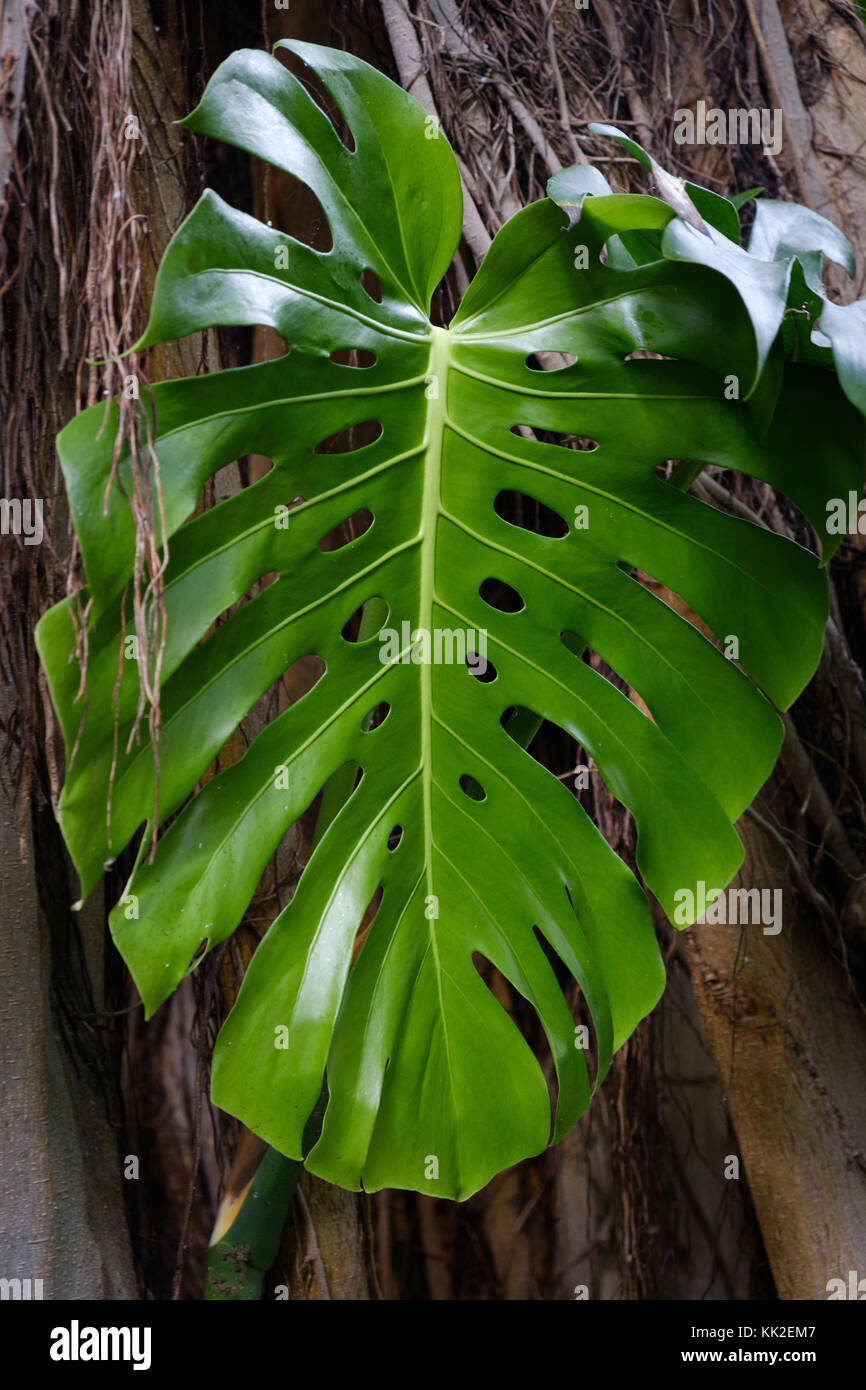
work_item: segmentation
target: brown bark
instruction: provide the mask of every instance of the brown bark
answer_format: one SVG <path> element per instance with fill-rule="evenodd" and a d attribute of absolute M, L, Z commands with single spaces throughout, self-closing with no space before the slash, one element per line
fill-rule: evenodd
<path fill-rule="evenodd" d="M 31 1280 L 30 1295 L 52 1299 L 135 1299 L 137 1291 L 123 1201 L 117 1087 L 105 1034 L 103 964 L 104 918 L 100 892 L 85 912 L 72 914 L 73 889 L 67 860 L 44 796 L 21 795 L 15 811 L 7 805 L 8 784 L 0 792 L 0 900 L 3 921 L 0 933 L 0 1114 L 0 1278 Z M 27 196 L 15 143 L 25 118 L 39 119 L 25 104 L 33 97 L 34 63 L 28 59 L 36 6 L 5 0 L 0 9 L 4 121 L 0 142 L 0 186 L 6 231 L 38 239 L 36 258 L 49 267 L 56 252 L 44 219 L 32 208 L 32 224 L 22 230 L 11 201 Z M 21 366 L 12 337 L 21 325 L 12 293 L 3 308 L 2 380 L 6 420 L 21 404 L 13 399 Z M 4 713 L 16 707 L 21 675 L 19 652 L 28 647 L 31 613 L 18 605 L 27 580 L 3 595 L 24 630 L 11 661 L 19 660 L 15 689 L 8 650 L 3 659 Z M 25 382 L 46 417 L 61 394 L 69 406 L 73 398 L 67 382 L 59 382 L 58 360 L 53 348 L 38 361 L 43 377 Z M 53 459 L 37 456 L 33 473 L 16 476 L 17 458 L 3 459 L 3 494 L 16 495 L 52 474 Z M 7 292 L 19 280 L 21 241 L 15 251 L 7 239 L 0 278 Z M 15 560 L 7 560 L 3 578 L 20 580 L 23 569 L 45 581 L 46 567 L 30 553 L 16 573 Z M 42 331 L 57 344 L 57 282 Z M 18 707 L 19 737 L 27 739 L 28 714 Z M 61 531 L 66 515 L 62 508 L 45 522 Z M 23 753 L 32 775 L 32 752 Z M 12 547 L 14 538 L 3 536 L 2 545 Z"/>
<path fill-rule="evenodd" d="M 814 911 L 791 882 L 790 862 L 780 844 L 747 819 L 740 828 L 748 847 L 748 858 L 739 882 L 749 887 L 785 888 L 783 926 L 780 935 L 765 935 L 762 926 L 699 925 L 687 933 L 693 982 L 710 1048 L 719 1071 L 780 1299 L 825 1299 L 828 1280 L 866 1269 L 866 1016 L 853 997 L 849 980 L 829 955 Z"/>

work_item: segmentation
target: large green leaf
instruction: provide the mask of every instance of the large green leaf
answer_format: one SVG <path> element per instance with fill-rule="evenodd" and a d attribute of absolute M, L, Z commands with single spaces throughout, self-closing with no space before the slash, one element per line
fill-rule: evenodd
<path fill-rule="evenodd" d="M 324 85 L 352 133 L 353 150 L 278 58 L 244 50 L 221 65 L 186 126 L 233 143 L 306 181 L 330 222 L 334 249 L 321 254 L 205 194 L 168 246 L 143 346 L 214 325 L 270 324 L 290 348 L 276 361 L 155 386 L 152 403 L 169 547 L 160 757 L 160 821 L 171 819 L 149 860 L 155 765 L 147 741 L 126 749 L 140 690 L 133 661 L 119 660 L 123 596 L 134 566 L 134 524 L 118 488 L 102 512 L 117 420 L 116 406 L 85 411 L 62 431 L 59 448 L 92 601 L 84 703 L 68 602 L 51 609 L 38 626 L 39 649 L 70 750 L 59 815 L 85 893 L 144 825 L 136 867 L 110 925 L 151 1015 L 200 957 L 234 931 L 279 840 L 328 780 L 357 765 L 363 775 L 317 843 L 292 901 L 261 942 L 214 1053 L 213 1097 L 287 1155 L 301 1157 L 303 1128 L 326 1079 L 330 1103 L 307 1167 L 350 1188 L 406 1187 L 464 1199 L 501 1169 L 564 1135 L 606 1073 L 613 1053 L 660 997 L 664 976 L 644 887 L 601 837 L 575 793 L 526 751 L 519 730 L 544 718 L 572 735 L 635 821 L 640 878 L 670 915 L 679 889 L 729 883 L 743 857 L 733 823 L 772 769 L 782 737 L 779 715 L 810 679 L 821 649 L 828 595 L 817 557 L 785 539 L 707 506 L 658 474 L 666 459 L 737 469 L 784 491 L 825 539 L 825 501 L 861 483 L 863 422 L 828 369 L 808 363 L 778 365 L 770 428 L 726 384 L 759 382 L 769 346 L 725 268 L 673 259 L 654 250 L 680 219 L 658 198 L 616 196 L 585 180 L 570 219 L 549 199 L 526 208 L 501 231 L 449 329 L 430 326 L 428 304 L 460 237 L 461 197 L 454 156 L 413 99 L 346 53 L 290 42 Z M 263 731 L 238 763 L 201 785 L 209 764 L 252 706 L 295 661 L 315 654 L 326 666 L 319 683 Z M 556 1067 L 555 1117 L 541 1065 L 481 973 L 489 961 L 536 1010 Z M 274 468 L 255 485 L 191 520 L 205 480 L 247 452 L 268 456 Z M 468 633 L 468 661 L 425 663 L 415 633 Z M 579 984 L 594 1026 L 592 1068 L 563 993 L 567 975 Z M 357 449 L 317 453 L 324 440 L 373 420 L 379 437 Z M 321 549 L 317 542 L 364 508 L 373 524 L 341 549 Z M 584 658 L 595 651 L 644 702 L 641 706 Z M 700 628 L 646 586 L 647 575 L 703 621 Z M 382 899 L 353 964 L 359 924 L 379 888 Z M 346 348 L 376 355 L 367 368 L 330 360 Z M 577 359 L 558 371 L 538 370 L 557 352 Z M 361 284 L 366 270 L 381 278 L 381 302 Z M 401 659 L 388 661 L 387 631 L 398 634 Z M 640 254 L 606 255 L 615 237 Z M 735 635 L 739 664 L 719 648 Z M 363 608 L 361 640 L 346 625 Z"/>

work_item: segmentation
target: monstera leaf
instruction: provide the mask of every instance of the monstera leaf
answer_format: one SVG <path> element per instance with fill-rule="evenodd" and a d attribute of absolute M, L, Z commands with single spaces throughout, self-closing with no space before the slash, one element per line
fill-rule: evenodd
<path fill-rule="evenodd" d="M 565 1134 L 605 1075 L 613 1053 L 658 1000 L 664 980 L 645 887 L 671 915 L 681 889 L 728 884 L 743 856 L 733 823 L 771 771 L 782 739 L 779 717 L 815 671 L 827 612 L 826 581 L 811 551 L 705 504 L 662 475 L 664 462 L 737 469 L 781 489 L 807 516 L 825 545 L 825 499 L 861 485 L 863 422 L 823 360 L 789 361 L 782 336 L 788 279 L 778 276 L 772 334 L 706 245 L 703 264 L 663 253 L 659 238 L 702 233 L 661 198 L 618 195 L 574 170 L 564 196 L 532 204 L 501 230 L 449 328 L 431 326 L 428 306 L 461 234 L 461 193 L 453 152 L 419 106 L 382 75 L 343 52 L 288 42 L 324 86 L 351 134 L 347 140 L 278 58 L 243 50 L 218 69 L 186 128 L 230 142 L 306 182 L 329 220 L 334 247 L 322 254 L 205 194 L 173 238 L 160 270 L 143 347 L 215 325 L 271 325 L 289 349 L 274 361 L 155 386 L 151 403 L 169 549 L 159 751 L 161 834 L 153 857 L 154 755 L 146 740 L 127 746 L 140 695 L 134 662 L 122 660 L 136 537 L 122 488 L 109 489 L 117 408 L 88 409 L 62 431 L 59 448 L 88 582 L 87 675 L 82 688 L 69 601 L 41 619 L 38 644 L 70 753 L 59 816 L 85 892 L 142 828 L 136 865 L 110 925 L 151 1015 L 202 956 L 235 930 L 279 841 L 324 785 L 347 778 L 344 802 L 324 821 L 294 897 L 259 945 L 213 1056 L 213 1098 L 288 1156 L 301 1157 L 304 1126 L 326 1082 L 328 1107 L 307 1168 L 348 1188 L 404 1187 L 464 1199 L 502 1169 Z M 542 719 L 571 734 L 636 825 L 639 880 L 606 843 L 576 795 L 523 746 Z M 318 683 L 258 734 L 239 762 L 207 780 L 208 767 L 246 714 L 291 665 L 308 656 L 323 664 Z M 490 962 L 535 1009 L 556 1069 L 554 1106 L 541 1064 L 484 976 Z M 204 481 L 244 454 L 265 455 L 274 465 L 259 483 L 193 517 Z M 591 1063 L 565 995 L 569 977 L 579 985 L 592 1025 Z M 320 543 L 351 517 L 356 537 L 338 548 Z M 122 455 L 118 477 L 128 492 L 130 460 Z"/>
<path fill-rule="evenodd" d="M 823 257 L 854 275 L 854 252 L 846 237 L 827 218 L 795 203 L 759 199 L 747 251 L 741 247 L 737 203 L 668 174 L 639 144 L 613 126 L 593 123 L 591 130 L 613 137 L 651 173 L 661 196 L 651 221 L 638 211 L 639 233 L 615 238 L 616 265 L 635 265 L 641 260 L 663 257 L 706 265 L 728 278 L 737 291 L 750 318 L 757 349 L 755 368 L 758 375 L 766 370 L 773 347 L 793 349 L 798 360 L 835 366 L 845 395 L 862 411 L 866 413 L 866 299 L 842 306 L 826 296 L 822 279 Z M 548 184 L 548 196 L 561 205 L 582 205 L 585 195 L 613 192 L 598 171 L 587 166 L 577 166 L 557 173 Z M 619 197 L 618 226 L 623 226 L 623 209 L 633 208 L 646 200 Z M 613 209 L 617 203 L 607 197 L 604 209 Z M 604 221 L 610 225 L 610 212 L 603 212 Z"/>

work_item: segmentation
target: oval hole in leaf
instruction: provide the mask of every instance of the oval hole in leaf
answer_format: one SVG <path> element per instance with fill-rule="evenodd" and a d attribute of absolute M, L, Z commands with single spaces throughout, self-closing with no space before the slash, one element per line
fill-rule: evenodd
<path fill-rule="evenodd" d="M 314 449 L 314 454 L 340 454 L 354 452 L 377 440 L 382 434 L 383 428 L 381 422 L 373 418 L 345 428 L 319 442 Z"/>
<path fill-rule="evenodd" d="M 546 443 L 559 447 L 586 452 L 593 452 L 599 448 L 598 441 L 590 438 L 551 430 L 535 430 L 539 442 Z M 531 427 L 515 425 L 511 427 L 511 433 L 520 435 L 520 431 Z"/>
<path fill-rule="evenodd" d="M 378 303 L 382 303 L 383 293 L 383 288 L 381 279 L 377 273 L 369 267 L 365 267 L 361 275 L 361 283 L 362 287 L 371 299 Z"/>
<path fill-rule="evenodd" d="M 467 668 L 472 676 L 481 683 L 493 683 L 498 677 L 498 673 L 494 665 L 487 658 L 483 658 L 476 652 L 467 653 Z"/>
<path fill-rule="evenodd" d="M 656 360 L 673 361 L 678 359 L 646 349 L 635 349 L 624 356 L 623 361 L 646 360 Z"/>
<path fill-rule="evenodd" d="M 550 362 L 550 357 L 554 355 L 553 351 L 543 353 L 544 362 L 539 354 L 532 353 L 525 360 L 526 367 L 530 370 L 538 372 L 547 372 L 551 373 L 564 370 L 573 365 L 577 361 L 577 357 L 572 353 L 556 352 L 555 357 L 565 359 L 565 361 Z"/>
<path fill-rule="evenodd" d="M 389 852 L 393 852 L 400 844 L 403 836 L 403 827 L 397 824 L 389 834 L 387 845 Z"/>
<path fill-rule="evenodd" d="M 333 350 L 330 355 L 330 360 L 337 365 L 347 366 L 356 369 L 367 369 L 375 365 L 378 359 L 377 354 L 369 350 L 361 348 L 344 348 Z"/>
<path fill-rule="evenodd" d="M 361 537 L 372 525 L 374 518 L 373 514 L 366 508 L 361 508 L 322 536 L 317 543 L 317 548 L 323 552 L 335 552 Z"/>
<path fill-rule="evenodd" d="M 365 604 L 361 604 L 344 624 L 340 634 L 348 643 L 360 643 L 359 633 L 361 618 Z M 374 596 L 364 602 L 367 603 L 380 605 L 380 619 L 374 632 L 369 633 L 363 640 L 362 645 L 374 640 L 378 635 L 387 620 L 390 609 L 386 601 L 379 596 Z"/>
<path fill-rule="evenodd" d="M 515 613 L 521 611 L 525 607 L 525 603 L 521 595 L 513 588 L 505 582 L 490 576 L 483 581 L 479 589 L 479 595 L 486 604 L 495 610 L 506 613 Z"/>
<path fill-rule="evenodd" d="M 390 713 L 391 707 L 387 701 L 383 701 L 376 705 L 362 721 L 362 729 L 366 732 L 372 732 L 383 724 Z"/>
<path fill-rule="evenodd" d="M 512 525 L 545 537 L 559 539 L 563 538 L 569 534 L 569 528 L 564 518 L 558 513 L 544 504 L 523 493 L 512 490 L 501 490 L 494 499 L 494 509 L 500 518 Z"/>
<path fill-rule="evenodd" d="M 249 470 L 249 456 L 232 461 L 220 467 L 205 480 L 201 493 L 208 501 L 210 506 L 216 506 L 233 497 L 238 490 L 239 484 L 247 485 Z M 266 458 L 263 473 L 272 471 L 274 466 L 272 460 Z"/>
<path fill-rule="evenodd" d="M 478 802 L 486 800 L 486 793 L 481 785 L 475 778 L 468 774 L 462 774 L 459 780 L 459 784 L 464 793 L 471 799 Z"/>

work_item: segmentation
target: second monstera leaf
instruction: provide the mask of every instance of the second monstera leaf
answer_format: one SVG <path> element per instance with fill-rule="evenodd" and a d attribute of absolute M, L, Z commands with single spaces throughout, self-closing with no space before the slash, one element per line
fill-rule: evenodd
<path fill-rule="evenodd" d="M 669 914 L 679 889 L 729 883 L 743 855 L 733 824 L 772 769 L 782 737 L 779 716 L 812 675 L 821 647 L 828 595 L 814 554 L 702 503 L 659 476 L 666 459 L 741 470 L 784 491 L 822 533 L 826 499 L 861 483 L 862 421 L 825 366 L 787 363 L 774 376 L 775 410 L 729 397 L 731 376 L 752 393 L 763 364 L 749 309 L 725 274 L 652 251 L 673 213 L 656 199 L 586 191 L 577 225 L 551 200 L 530 205 L 500 232 L 450 328 L 431 326 L 428 307 L 461 233 L 461 193 L 453 153 L 412 98 L 365 64 L 341 52 L 289 42 L 322 83 L 350 130 L 352 147 L 278 58 L 243 50 L 218 69 L 186 127 L 230 142 L 307 182 L 330 223 L 334 248 L 322 254 L 205 195 L 169 244 L 142 347 L 216 325 L 271 325 L 290 350 L 274 362 L 156 385 L 152 402 L 170 556 L 166 577 L 167 643 L 163 659 L 160 821 L 173 817 L 150 862 L 148 822 L 127 892 L 110 924 L 151 1015 L 200 957 L 233 933 L 278 842 L 327 781 L 350 768 L 350 795 L 317 843 L 292 901 L 263 939 L 215 1048 L 213 1098 L 285 1154 L 301 1157 L 303 1128 L 326 1079 L 329 1105 L 307 1168 L 348 1188 L 396 1186 L 465 1199 L 501 1169 L 561 1137 L 587 1104 L 617 1048 L 660 997 L 664 975 L 644 888 L 595 828 L 576 795 L 525 751 L 518 730 L 547 719 L 575 738 L 636 824 L 639 874 Z M 147 820 L 154 797 L 153 750 L 127 742 L 139 699 L 134 663 L 119 661 L 125 589 L 134 566 L 133 520 L 118 488 L 102 513 L 116 420 L 100 406 L 75 418 L 60 435 L 61 458 L 92 600 L 84 709 L 68 602 L 43 617 L 37 639 L 71 757 L 60 819 L 86 893 Z M 311 690 L 264 729 L 237 764 L 202 783 L 211 762 L 252 706 L 295 661 L 316 656 L 324 672 Z M 556 1065 L 555 1115 L 541 1065 L 478 971 L 489 960 L 536 1011 Z M 244 454 L 266 455 L 274 466 L 260 482 L 192 519 L 204 481 Z M 595 1055 L 591 1073 L 549 951 L 579 984 L 593 1022 Z M 318 543 L 352 516 L 367 528 L 338 550 Z M 354 427 L 373 443 L 322 453 L 322 443 Z M 595 651 L 641 699 L 639 705 L 584 658 Z M 702 620 L 702 631 L 647 586 L 647 576 Z M 615 245 L 643 235 L 649 256 L 616 258 Z M 359 952 L 355 943 L 367 907 L 382 892 Z M 350 348 L 372 365 L 344 365 Z M 735 635 L 739 665 L 721 649 Z"/>

